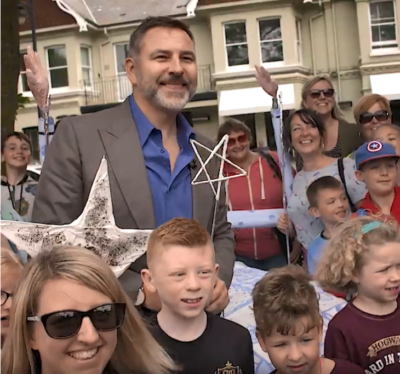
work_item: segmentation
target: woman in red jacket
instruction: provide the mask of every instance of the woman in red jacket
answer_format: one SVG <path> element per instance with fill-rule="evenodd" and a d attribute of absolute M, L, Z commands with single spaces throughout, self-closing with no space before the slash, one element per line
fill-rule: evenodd
<path fill-rule="evenodd" d="M 247 175 L 229 180 L 226 187 L 229 210 L 251 210 L 278 209 L 283 207 L 283 188 L 280 173 L 278 156 L 276 152 L 257 153 L 250 150 L 251 139 L 251 131 L 243 122 L 233 119 L 229 119 L 219 127 L 218 136 L 218 142 L 227 134 L 229 135 L 227 154 L 228 159 L 246 171 Z M 276 228 L 245 228 L 236 230 L 236 252 L 237 260 L 243 262 L 248 266 L 264 270 L 280 267 L 287 265 L 286 250 L 280 243 Z M 239 172 L 236 168 L 225 162 L 224 172 L 228 176 Z M 292 251 L 291 260 L 297 260 L 302 248 L 296 248 Z"/>

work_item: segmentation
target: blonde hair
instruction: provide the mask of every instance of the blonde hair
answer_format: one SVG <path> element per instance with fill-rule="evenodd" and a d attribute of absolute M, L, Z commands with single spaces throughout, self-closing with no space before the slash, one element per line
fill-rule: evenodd
<path fill-rule="evenodd" d="M 372 246 L 382 246 L 388 243 L 400 243 L 400 234 L 397 225 L 391 225 L 377 221 L 369 217 L 358 217 L 345 222 L 340 226 L 324 250 L 316 269 L 315 278 L 323 288 L 341 291 L 352 291 L 357 288 L 352 279 L 365 263 L 368 254 Z"/>
<path fill-rule="evenodd" d="M 147 262 L 151 263 L 156 256 L 157 258 L 157 250 L 159 245 L 164 246 L 174 245 L 179 246 L 190 247 L 205 246 L 211 242 L 211 237 L 207 230 L 196 220 L 185 218 L 175 218 L 160 226 L 151 233 L 147 247 Z"/>
<path fill-rule="evenodd" d="M 3 271 L 6 269 L 18 269 L 22 270 L 24 266 L 22 261 L 21 258 L 10 249 L 3 247 L 1 247 L 1 271 Z"/>
<path fill-rule="evenodd" d="M 304 269 L 296 265 L 291 265 L 281 268 L 273 269 L 258 282 L 254 288 L 252 293 L 253 299 L 253 307 L 257 331 L 264 337 L 270 336 L 275 330 L 283 335 L 296 334 L 295 325 L 299 318 L 306 317 L 308 322 L 304 332 L 308 332 L 315 327 L 321 325 L 322 318 L 319 312 L 319 303 L 317 294 L 313 285 L 310 283 L 311 279 Z"/>
<path fill-rule="evenodd" d="M 353 112 L 355 120 L 358 126 L 360 126 L 360 122 L 359 119 L 361 114 L 369 110 L 373 105 L 377 103 L 380 104 L 383 109 L 389 113 L 389 116 L 392 116 L 392 113 L 389 100 L 385 98 L 385 97 L 378 94 L 370 94 L 362 97 L 357 103 L 354 108 Z"/>
<path fill-rule="evenodd" d="M 30 334 L 26 318 L 36 314 L 41 290 L 46 282 L 55 279 L 63 279 L 75 282 L 108 296 L 113 302 L 126 303 L 126 312 L 124 322 L 118 330 L 118 339 L 116 348 L 107 367 L 118 373 L 123 373 L 127 371 L 165 374 L 174 369 L 174 365 L 166 353 L 157 343 L 146 328 L 141 318 L 109 266 L 91 251 L 78 247 L 56 247 L 51 250 L 43 252 L 29 262 L 16 291 L 11 312 L 13 316 L 10 326 L 10 332 L 2 351 L 1 372 L 8 374 L 35 374 L 37 370 L 37 360 L 40 366 L 40 357 L 32 352 L 29 344 Z"/>
<path fill-rule="evenodd" d="M 325 76 L 315 76 L 306 81 L 302 89 L 302 94 L 301 92 L 302 98 L 301 106 L 303 109 L 307 109 L 305 105 L 305 102 L 311 89 L 312 89 L 314 85 L 321 81 L 325 81 L 330 85 L 332 89 L 334 88 L 333 84 L 329 77 Z M 344 118 L 343 114 L 334 96 L 334 106 L 331 113 L 332 117 L 333 118 L 337 120 L 343 120 Z"/>

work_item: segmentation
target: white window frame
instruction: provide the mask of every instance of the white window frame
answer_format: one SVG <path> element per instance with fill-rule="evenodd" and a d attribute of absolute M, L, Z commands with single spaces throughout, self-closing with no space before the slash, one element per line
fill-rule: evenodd
<path fill-rule="evenodd" d="M 369 26 L 371 49 L 374 54 L 386 53 L 392 51 L 399 51 L 399 43 L 397 29 L 398 21 L 397 23 L 396 4 L 394 0 L 377 0 L 375 1 L 370 1 L 368 5 Z M 371 4 L 381 3 L 384 2 L 392 2 L 394 13 L 394 21 L 392 22 L 383 23 L 377 24 L 380 25 L 390 25 L 394 24 L 395 34 L 395 39 L 391 41 L 379 42 L 373 42 L 372 37 L 373 39 L 372 27 L 377 25 L 372 24 L 371 9 Z M 374 48 L 374 46 L 379 47 L 381 48 Z M 397 46 L 393 46 L 396 42 Z M 385 46 L 386 45 L 389 47 L 385 48 Z"/>
<path fill-rule="evenodd" d="M 93 87 L 93 75 L 92 50 L 91 46 L 85 45 L 80 45 L 80 55 L 82 82 L 82 86 L 87 89 L 92 89 Z M 89 65 L 90 66 L 83 65 L 82 59 L 81 52 L 82 49 L 86 49 L 88 51 Z M 90 85 L 84 86 L 85 81 L 84 83 L 83 76 L 84 78 L 83 71 L 86 68 L 89 72 L 89 84 Z"/>
<path fill-rule="evenodd" d="M 250 67 L 249 43 L 247 36 L 247 24 L 246 20 L 234 20 L 232 21 L 224 22 L 222 25 L 222 29 L 224 44 L 225 62 L 227 70 L 232 71 L 241 71 L 245 69 Z M 227 47 L 231 46 L 235 46 L 237 45 L 247 45 L 248 47 L 248 55 L 249 63 L 241 65 L 229 66 Z M 246 42 L 230 44 L 226 44 L 225 27 L 226 25 L 230 24 L 234 24 L 237 23 L 244 23 L 246 32 Z"/>
<path fill-rule="evenodd" d="M 125 41 L 127 42 L 120 42 L 113 44 L 114 62 L 116 77 L 117 101 L 121 101 L 125 100 L 125 90 L 126 88 L 125 86 L 127 83 L 129 88 L 131 84 L 127 76 L 126 71 L 120 72 L 118 72 L 117 50 L 117 46 L 122 45 L 127 45 L 129 49 L 129 41 Z"/>
<path fill-rule="evenodd" d="M 298 60 L 299 63 L 302 63 L 303 59 L 302 50 L 302 34 L 301 29 L 302 25 L 302 21 L 300 18 L 296 17 L 295 19 L 296 33 L 296 48 Z"/>
<path fill-rule="evenodd" d="M 61 45 L 57 45 L 47 46 L 45 49 L 46 60 L 48 72 L 48 77 L 49 81 L 50 89 L 53 92 L 62 91 L 69 87 L 70 83 L 70 78 L 68 72 L 68 63 L 67 54 L 66 55 L 66 60 L 67 64 L 66 65 L 54 67 L 50 68 L 49 64 L 49 60 L 48 51 L 51 49 L 60 48 L 58 47 L 63 47 L 67 53 L 67 49 L 67 48 L 66 44 L 59 44 Z M 52 85 L 51 76 L 50 72 L 53 70 L 57 70 L 59 69 L 65 69 L 67 70 L 68 84 L 67 86 L 57 87 L 53 88 Z"/>
<path fill-rule="evenodd" d="M 283 52 L 283 60 L 281 61 L 265 62 L 262 61 L 262 52 L 261 45 L 264 43 L 269 43 L 279 41 L 283 42 L 282 43 L 282 49 L 284 46 L 283 40 L 284 38 L 282 24 L 282 16 L 276 16 L 266 17 L 258 19 L 257 18 L 258 38 L 260 58 L 260 64 L 264 65 L 269 67 L 280 66 L 284 65 L 285 59 L 285 55 Z M 281 39 L 274 39 L 263 41 L 261 40 L 260 29 L 260 23 L 261 21 L 270 20 L 277 20 L 275 19 L 279 19 L 280 23 L 281 33 Z"/>
<path fill-rule="evenodd" d="M 22 76 L 25 75 L 26 77 L 26 71 L 20 71 L 19 84 L 20 89 L 20 93 L 25 94 L 29 94 L 32 92 L 29 90 L 29 86 L 28 88 L 27 86 L 28 90 L 24 90 L 23 80 Z M 18 53 L 20 54 L 20 58 L 22 58 L 21 56 L 25 55 L 27 52 L 26 50 L 22 50 Z"/>

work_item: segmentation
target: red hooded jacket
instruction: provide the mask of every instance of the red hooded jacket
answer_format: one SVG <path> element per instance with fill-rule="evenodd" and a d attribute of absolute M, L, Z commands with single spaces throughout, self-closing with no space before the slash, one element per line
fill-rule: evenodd
<path fill-rule="evenodd" d="M 250 167 L 247 176 L 230 179 L 226 184 L 228 206 L 230 210 L 247 210 L 278 209 L 283 207 L 283 188 L 281 180 L 275 174 L 265 159 L 261 155 L 253 163 Z M 236 254 L 248 258 L 259 260 L 267 259 L 282 252 L 274 229 L 270 228 L 260 228 L 256 229 L 240 229 L 236 230 Z M 225 163 L 224 172 L 228 176 L 240 173 L 229 164 Z M 279 161 L 277 153 L 269 152 L 272 155 L 279 166 Z"/>

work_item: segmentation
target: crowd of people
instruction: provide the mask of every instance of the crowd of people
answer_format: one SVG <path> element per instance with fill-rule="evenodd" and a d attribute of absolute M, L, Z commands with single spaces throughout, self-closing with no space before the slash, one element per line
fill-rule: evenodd
<path fill-rule="evenodd" d="M 222 187 L 221 199 L 217 201 L 209 184 L 192 185 L 191 180 L 200 170 L 189 140 L 194 139 L 210 148 L 213 142 L 196 132 L 181 113 L 197 88 L 197 69 L 193 34 L 183 22 L 165 17 L 151 17 L 143 22 L 131 36 L 125 67 L 134 92 L 119 106 L 93 114 L 63 119 L 48 149 L 39 182 L 26 172 L 33 151 L 29 139 L 20 133 L 12 133 L 2 141 L 2 218 L 57 225 L 69 224 L 80 215 L 86 203 L 101 159 L 107 157 L 113 210 L 117 227 L 128 229 L 152 229 L 146 253 L 117 279 L 108 265 L 92 252 L 81 247 L 57 246 L 29 259 L 2 235 L 1 256 L 1 371 L 6 374 L 62 374 L 255 373 L 252 336 L 246 328 L 224 318 L 223 311 L 228 305 L 235 260 L 267 272 L 254 288 L 252 296 L 257 339 L 279 374 L 356 374 L 367 373 L 398 374 L 400 370 L 400 170 L 400 129 L 393 124 L 389 100 L 379 95 L 365 95 L 354 108 L 355 125 L 346 122 L 336 101 L 333 83 L 327 77 L 313 77 L 303 87 L 301 108 L 290 115 L 283 127 L 284 151 L 295 155 L 294 181 L 286 212 L 280 216 L 276 228 L 255 228 L 232 230 L 227 218 L 227 210 L 255 210 L 283 208 L 283 183 L 279 157 L 276 152 L 250 150 L 251 132 L 245 124 L 233 118 L 219 126 L 218 141 L 228 134 L 227 158 L 246 171 L 248 175 L 228 180 Z M 324 343 L 324 356 L 320 356 L 320 343 L 323 339 L 323 321 L 313 279 L 327 292 L 348 300 L 347 305 L 330 320 Z M 42 112 L 47 110 L 48 83 L 35 53 L 28 49 L 27 80 Z M 279 87 L 264 68 L 256 66 L 256 79 L 277 108 Z M 206 166 L 210 175 L 218 176 L 219 160 L 215 158 Z M 224 172 L 228 176 L 237 172 L 227 163 Z M 286 253 L 286 233 L 290 236 L 290 257 Z M 205 160 L 209 154 L 200 152 Z"/>

